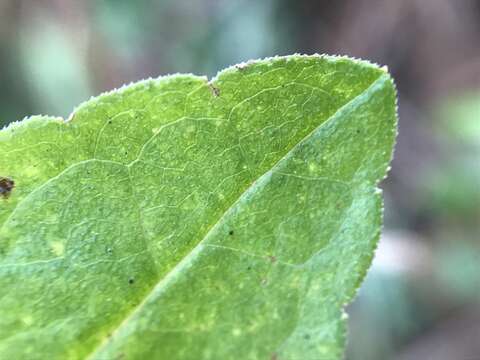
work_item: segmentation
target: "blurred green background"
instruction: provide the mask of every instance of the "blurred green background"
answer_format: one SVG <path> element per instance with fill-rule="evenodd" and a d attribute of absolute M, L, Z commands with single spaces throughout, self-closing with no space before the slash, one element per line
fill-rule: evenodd
<path fill-rule="evenodd" d="M 219 70 L 229 65 L 253 58 L 294 53 L 319 53 L 342 54 L 369 59 L 389 68 L 396 80 L 399 92 L 400 131 L 392 172 L 382 186 L 385 191 L 385 229 L 373 266 L 356 300 L 348 309 L 350 316 L 350 337 L 346 359 L 354 360 L 415 359 L 456 360 L 480 360 L 480 0 L 364 0 L 324 1 L 294 0 L 190 0 L 138 1 L 116 0 L 90 1 L 68 0 L 0 0 L 0 126 L 32 114 L 68 116 L 74 106 L 96 94 L 142 78 L 177 72 L 213 75 Z"/>

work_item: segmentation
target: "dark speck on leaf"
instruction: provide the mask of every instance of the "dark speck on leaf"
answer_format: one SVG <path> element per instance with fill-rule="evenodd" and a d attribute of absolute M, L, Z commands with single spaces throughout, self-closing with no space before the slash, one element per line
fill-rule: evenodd
<path fill-rule="evenodd" d="M 251 270 L 251 268 L 253 267 L 249 266 L 248 265 L 247 270 Z"/>
<path fill-rule="evenodd" d="M 310 339 L 310 335 L 309 334 L 305 334 L 304 337 L 305 340 L 309 340 Z"/>
<path fill-rule="evenodd" d="M 131 279 L 130 277 L 128 281 L 129 283 L 130 284 L 134 284 L 135 280 L 132 276 Z"/>
<path fill-rule="evenodd" d="M 229 233 L 230 236 L 233 236 L 234 235 L 234 231 L 232 230 L 230 230 Z"/>
<path fill-rule="evenodd" d="M 211 84 L 209 84 L 210 89 L 211 89 L 214 96 L 217 97 L 220 95 L 220 89 Z"/>
<path fill-rule="evenodd" d="M 10 195 L 15 185 L 15 182 L 11 179 L 3 177 L 0 177 L 0 195 L 4 197 L 4 198 L 8 198 Z"/>
<path fill-rule="evenodd" d="M 274 263 L 278 260 L 277 259 L 276 256 L 272 255 L 268 257 L 271 262 Z"/>
<path fill-rule="evenodd" d="M 112 124 L 112 120 L 108 120 L 108 124 Z"/>

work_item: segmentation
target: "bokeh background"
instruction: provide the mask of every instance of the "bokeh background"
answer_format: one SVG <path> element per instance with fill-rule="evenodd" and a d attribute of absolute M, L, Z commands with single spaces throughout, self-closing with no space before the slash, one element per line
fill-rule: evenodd
<path fill-rule="evenodd" d="M 229 65 L 253 58 L 294 53 L 330 53 L 365 58 L 389 67 L 396 81 L 399 92 L 400 133 L 391 175 L 382 185 L 385 191 L 385 229 L 373 266 L 354 303 L 348 307 L 350 334 L 347 355 L 348 360 L 420 359 L 449 360 L 480 360 L 480 0 L 277 0 L 172 0 L 156 1 L 108 0 L 90 1 L 68 0 L 0 0 L 0 126 L 32 114 L 68 116 L 74 106 L 96 94 L 142 78 L 177 72 L 215 75 L 217 71 Z"/>

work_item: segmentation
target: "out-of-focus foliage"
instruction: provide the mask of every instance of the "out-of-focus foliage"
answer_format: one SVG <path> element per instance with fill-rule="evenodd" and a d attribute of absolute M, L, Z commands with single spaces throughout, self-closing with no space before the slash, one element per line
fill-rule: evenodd
<path fill-rule="evenodd" d="M 457 94 L 452 98 L 443 99 L 443 102 L 438 104 L 435 109 L 434 117 L 439 119 L 442 129 L 449 135 L 469 146 L 476 147 L 480 152 L 480 88 L 478 91 L 462 93 Z"/>
<path fill-rule="evenodd" d="M 476 0 L 386 0 L 298 1 L 210 0 L 120 1 L 34 0 L 2 0 L 0 7 L 0 123 L 10 122 L 35 113 L 68 116 L 74 106 L 93 94 L 145 77 L 178 72 L 215 75 L 215 70 L 246 59 L 297 52 L 337 53 L 370 59 L 389 66 L 399 89 L 400 132 L 391 174 L 384 184 L 386 203 L 385 235 L 377 252 L 377 260 L 356 302 L 350 309 L 351 326 L 349 359 L 423 359 L 425 354 L 437 360 L 449 360 L 478 356 L 480 344 L 469 336 L 473 319 L 479 319 L 480 183 L 479 95 L 480 91 L 480 3 Z M 378 346 L 380 336 L 385 342 Z"/>

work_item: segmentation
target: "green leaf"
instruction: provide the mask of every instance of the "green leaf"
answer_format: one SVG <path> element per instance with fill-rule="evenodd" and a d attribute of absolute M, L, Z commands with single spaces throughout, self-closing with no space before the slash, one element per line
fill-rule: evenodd
<path fill-rule="evenodd" d="M 337 57 L 296 55 L 250 62 L 225 69 L 212 81 L 192 75 L 176 75 L 143 81 L 95 98 L 77 108 L 69 120 L 35 116 L 0 131 L 0 176 L 15 181 L 9 196 L 0 197 L 0 358 L 8 359 L 335 359 L 342 356 L 345 339 L 343 306 L 351 300 L 370 264 L 380 231 L 382 200 L 376 184 L 385 176 L 392 152 L 396 130 L 395 89 L 386 71 L 366 62 Z"/>

